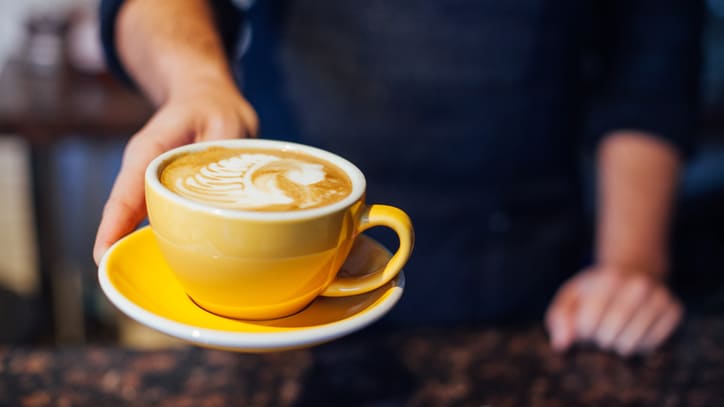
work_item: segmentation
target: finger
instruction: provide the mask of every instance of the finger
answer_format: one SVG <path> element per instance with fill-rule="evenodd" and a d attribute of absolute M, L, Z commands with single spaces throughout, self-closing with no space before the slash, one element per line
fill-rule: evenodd
<path fill-rule="evenodd" d="M 645 277 L 639 276 L 632 276 L 625 279 L 615 294 L 615 298 L 606 309 L 597 328 L 592 337 L 600 347 L 604 349 L 610 349 L 619 335 L 631 320 L 635 314 L 637 309 L 643 304 L 647 297 L 651 292 L 652 286 L 652 282 Z"/>
<path fill-rule="evenodd" d="M 93 256 L 96 264 L 99 264 L 103 256 L 113 243 L 132 230 L 143 218 L 143 210 L 136 204 L 134 196 L 138 194 L 134 190 L 124 186 L 127 182 L 123 181 L 124 175 L 120 172 L 114 184 L 109 200 L 106 202 L 96 236 L 93 252 Z M 121 197 L 120 190 L 124 190 L 129 194 L 125 197 Z"/>
<path fill-rule="evenodd" d="M 618 288 L 618 278 L 612 273 L 607 273 L 597 272 L 582 282 L 581 293 L 581 299 L 577 314 L 576 323 L 576 331 L 578 339 L 589 340 L 593 338 L 599 324 L 613 296 L 614 291 Z"/>
<path fill-rule="evenodd" d="M 653 325 L 657 319 L 666 309 L 671 299 L 665 289 L 660 288 L 653 292 L 642 306 L 638 308 L 631 320 L 620 334 L 613 345 L 618 353 L 623 356 L 628 356 L 635 352 L 640 346 L 643 338 L 646 333 Z"/>
<path fill-rule="evenodd" d="M 561 287 L 548 309 L 545 320 L 547 329 L 550 335 L 552 348 L 557 351 L 563 351 L 570 347 L 575 338 L 575 312 L 577 301 L 577 297 L 576 288 L 574 283 L 568 283 Z"/>
<path fill-rule="evenodd" d="M 220 115 L 202 118 L 203 122 L 198 137 L 199 140 L 220 140 L 244 137 L 246 132 L 239 118 L 232 115 Z"/>
<path fill-rule="evenodd" d="M 259 133 L 259 119 L 257 114 L 254 108 L 246 100 L 241 107 L 241 114 L 246 131 L 246 137 L 257 137 Z"/>
<path fill-rule="evenodd" d="M 653 350 L 665 341 L 674 331 L 680 322 L 683 316 L 683 308 L 677 300 L 673 300 L 667 307 L 663 314 L 661 314 L 644 336 L 641 341 L 638 350 L 641 352 L 649 352 Z"/>
<path fill-rule="evenodd" d="M 144 172 L 151 160 L 164 151 L 169 148 L 160 142 L 158 137 L 151 137 L 158 126 L 150 125 L 133 137 L 126 147 L 121 168 L 118 174 L 103 212 L 94 247 L 94 259 L 98 264 L 102 257 L 111 245 L 125 235 L 133 231 L 144 218 L 146 214 L 144 195 Z"/>
<path fill-rule="evenodd" d="M 207 116 L 199 118 L 202 120 L 198 137 L 201 140 L 215 140 L 236 138 L 249 137 L 255 137 L 258 124 L 255 112 L 251 109 L 240 108 L 238 112 Z"/>

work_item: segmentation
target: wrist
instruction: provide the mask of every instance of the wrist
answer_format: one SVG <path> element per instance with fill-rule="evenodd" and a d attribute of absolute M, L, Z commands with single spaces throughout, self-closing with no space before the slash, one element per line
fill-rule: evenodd
<path fill-rule="evenodd" d="M 642 226 L 626 228 L 622 227 L 616 228 L 608 227 L 603 223 L 597 240 L 596 263 L 615 269 L 622 270 L 627 273 L 642 273 L 660 279 L 665 279 L 669 270 L 669 260 L 666 233 L 659 228 L 647 228 Z"/>
<path fill-rule="evenodd" d="M 164 104 L 170 98 L 200 83 L 209 83 L 215 86 L 236 87 L 221 40 L 215 28 L 211 9 L 205 0 L 161 2 L 149 0 L 125 2 L 121 9 L 117 18 L 116 40 L 119 56 L 129 73 L 156 105 Z"/>
<path fill-rule="evenodd" d="M 627 257 L 610 256 L 599 258 L 596 262 L 597 266 L 604 270 L 610 270 L 614 272 L 626 274 L 638 274 L 645 275 L 660 280 L 666 280 L 669 270 L 669 264 L 665 256 L 645 257 Z"/>

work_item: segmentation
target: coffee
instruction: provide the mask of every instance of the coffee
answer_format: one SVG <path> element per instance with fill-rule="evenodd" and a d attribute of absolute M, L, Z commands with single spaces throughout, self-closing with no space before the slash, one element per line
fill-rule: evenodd
<path fill-rule="evenodd" d="M 213 147 L 206 150 L 186 153 L 175 157 L 163 168 L 159 177 L 162 184 L 171 191 L 183 197 L 206 204 L 227 209 L 262 211 L 288 211 L 317 208 L 340 201 L 351 193 L 352 184 L 345 172 L 325 160 L 301 152 L 267 149 Z"/>

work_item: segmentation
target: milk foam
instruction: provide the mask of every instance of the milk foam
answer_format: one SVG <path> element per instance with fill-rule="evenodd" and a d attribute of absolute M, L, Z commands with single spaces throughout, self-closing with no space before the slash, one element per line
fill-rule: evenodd
<path fill-rule="evenodd" d="M 241 154 L 204 165 L 194 174 L 178 178 L 175 182 L 175 189 L 178 194 L 196 200 L 228 208 L 248 210 L 284 205 L 293 205 L 300 209 L 312 207 L 321 203 L 325 196 L 314 191 L 310 187 L 324 180 L 326 173 L 323 165 L 264 153 L 241 153 Z"/>

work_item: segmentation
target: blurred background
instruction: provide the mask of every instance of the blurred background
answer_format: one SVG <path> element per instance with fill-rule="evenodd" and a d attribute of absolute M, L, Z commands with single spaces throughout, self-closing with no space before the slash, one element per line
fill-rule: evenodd
<path fill-rule="evenodd" d="M 93 242 L 103 205 L 118 169 L 125 140 L 145 122 L 152 112 L 144 98 L 119 84 L 105 70 L 98 35 L 97 0 L 39 0 L 25 1 L 1 0 L 0 5 L 0 167 L 0 322 L 0 343 L 82 343 L 88 341 L 116 341 L 120 336 L 118 326 L 125 323 L 100 293 L 95 274 L 96 268 L 91 256 Z"/>
<path fill-rule="evenodd" d="M 123 318 L 105 299 L 98 286 L 91 251 L 102 208 L 117 171 L 125 142 L 152 114 L 151 106 L 141 96 L 122 86 L 105 71 L 98 39 L 97 0 L 0 0 L 0 325 L 0 343 L 47 344 L 74 344 L 90 342 L 121 342 L 127 345 L 149 346 L 168 341 Z M 724 272 L 724 0 L 709 0 L 707 24 L 702 45 L 705 57 L 702 69 L 702 114 L 695 152 L 688 164 L 684 175 L 675 224 L 675 267 L 694 267 L 719 275 Z M 700 290 L 721 290 L 719 285 L 708 285 L 705 272 L 696 282 Z M 703 308 L 723 310 L 722 304 L 702 304 Z M 716 302 L 724 298 L 724 294 L 709 296 Z"/>

